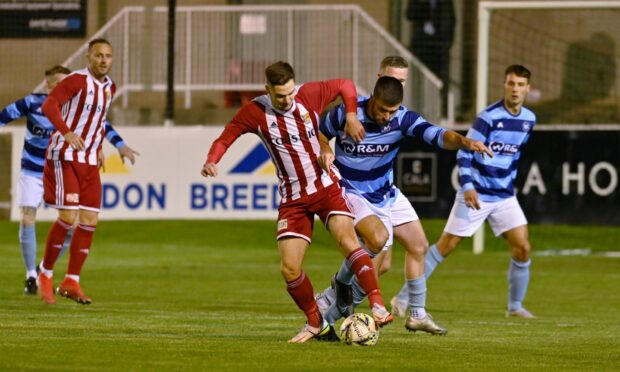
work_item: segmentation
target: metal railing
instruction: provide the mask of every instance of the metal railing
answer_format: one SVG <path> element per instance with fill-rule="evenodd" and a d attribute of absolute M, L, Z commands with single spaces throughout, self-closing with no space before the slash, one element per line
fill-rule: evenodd
<path fill-rule="evenodd" d="M 374 86 L 381 59 L 389 55 L 400 55 L 410 62 L 409 75 L 404 104 L 436 122 L 440 119 L 441 95 L 441 81 L 402 45 L 357 5 L 285 5 L 277 6 L 177 6 L 175 41 L 175 91 L 184 93 L 186 109 L 192 106 L 192 91 L 251 91 L 264 89 L 264 68 L 276 60 L 286 60 L 295 67 L 298 82 L 327 79 L 338 77 L 351 78 L 356 84 L 360 94 L 368 94 Z M 132 7 L 124 7 L 91 38 L 104 37 L 115 47 L 115 62 L 110 73 L 117 85 L 117 98 L 121 97 L 123 106 L 127 108 L 129 92 L 166 91 L 167 29 L 167 7 Z M 86 43 L 63 63 L 70 69 L 83 68 Z"/>

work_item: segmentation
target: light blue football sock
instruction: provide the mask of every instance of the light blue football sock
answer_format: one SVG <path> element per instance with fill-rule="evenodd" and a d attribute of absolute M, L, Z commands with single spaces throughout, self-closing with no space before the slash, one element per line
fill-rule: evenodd
<path fill-rule="evenodd" d="M 354 273 L 350 266 L 349 260 L 345 259 L 342 263 L 336 275 L 336 280 L 337 280 L 341 283 L 347 284 L 351 284 L 352 281 L 354 277 Z"/>
<path fill-rule="evenodd" d="M 443 262 L 444 258 L 439 251 L 435 243 L 430 248 L 426 255 L 425 260 L 425 272 L 424 274 L 426 279 L 428 279 L 434 271 L 439 264 Z"/>
<path fill-rule="evenodd" d="M 22 253 L 24 263 L 26 267 L 27 271 L 32 271 L 36 270 L 36 257 L 37 245 L 36 240 L 35 225 L 26 225 L 20 224 L 19 229 L 19 237 Z"/>
<path fill-rule="evenodd" d="M 417 278 L 408 280 L 407 279 L 408 299 L 408 304 L 411 311 L 411 315 L 415 317 L 424 317 L 426 314 L 425 310 L 426 298 L 426 279 L 424 275 Z"/>
<path fill-rule="evenodd" d="M 508 310 L 511 311 L 519 310 L 523 307 L 522 303 L 527 291 L 528 283 L 529 285 L 531 259 L 525 262 L 519 262 L 511 259 L 510 267 L 508 272 L 509 294 Z"/>
<path fill-rule="evenodd" d="M 427 280 L 439 264 L 443 262 L 444 258 L 439 251 L 435 243 L 430 248 L 426 255 L 425 260 L 425 271 L 424 275 Z M 408 300 L 409 296 L 408 287 L 407 283 L 405 283 L 399 292 L 397 296 L 398 300 L 403 302 Z"/>
<path fill-rule="evenodd" d="M 74 229 L 73 227 L 69 229 L 66 237 L 60 252 L 58 258 L 62 257 L 65 252 L 69 249 L 73 233 L 74 233 Z"/>
<path fill-rule="evenodd" d="M 365 292 L 355 277 L 352 284 L 353 306 L 354 308 L 358 306 L 365 298 L 367 294 Z"/>
<path fill-rule="evenodd" d="M 323 319 L 329 323 L 330 325 L 334 325 L 336 321 L 342 317 L 342 316 L 336 305 L 336 303 L 335 302 L 330 305 L 328 309 L 323 315 Z"/>

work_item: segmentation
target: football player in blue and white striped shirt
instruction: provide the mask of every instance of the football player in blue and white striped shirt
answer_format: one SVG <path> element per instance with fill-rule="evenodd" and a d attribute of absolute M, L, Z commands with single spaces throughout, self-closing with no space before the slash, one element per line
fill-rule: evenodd
<path fill-rule="evenodd" d="M 403 95 L 403 83 L 394 77 L 383 76 L 378 79 L 371 97 L 359 97 L 357 114 L 364 127 L 365 135 L 361 141 L 357 142 L 350 138 L 345 138 L 345 114 L 341 105 L 329 112 L 320 125 L 322 150 L 320 161 L 322 166 L 327 169 L 332 165 L 336 166 L 342 177 L 341 183 L 345 190 L 355 216 L 354 223 L 358 234 L 364 242 L 382 242 L 367 244 L 367 248 L 377 253 L 382 249 L 392 245 L 393 235 L 411 237 L 416 234 L 422 240 L 426 241 L 417 215 L 409 202 L 394 185 L 393 165 L 403 139 L 407 137 L 418 137 L 430 144 L 449 150 L 463 149 L 493 155 L 482 142 L 465 138 L 459 134 L 428 123 L 422 116 L 401 106 Z M 437 334 L 446 334 L 445 329 L 439 327 L 425 311 L 425 298 L 424 257 L 427 245 L 419 246 L 403 244 L 407 250 L 406 261 L 406 277 L 415 282 L 415 298 L 411 298 L 413 316 L 406 323 L 407 328 L 414 331 L 420 330 Z M 350 305 L 351 299 L 342 301 L 342 294 L 352 282 L 352 272 L 344 263 L 332 282 L 337 295 L 334 304 L 324 314 L 325 319 L 332 324 L 341 316 L 345 316 L 352 312 Z M 327 141 L 335 137 L 335 158 Z"/>
<path fill-rule="evenodd" d="M 496 237 L 502 235 L 511 249 L 512 256 L 508 273 L 508 303 L 506 315 L 527 318 L 535 317 L 522 306 L 530 278 L 530 245 L 526 218 L 515 196 L 514 183 L 517 173 L 517 165 L 523 147 L 527 142 L 536 123 L 536 115 L 523 105 L 530 88 L 531 72 L 521 65 L 511 65 L 505 70 L 504 98 L 492 104 L 479 114 L 467 135 L 468 138 L 484 142 L 496 155 L 492 158 L 482 158 L 477 154 L 462 150 L 457 152 L 457 159 L 459 170 L 460 188 L 456 195 L 455 202 L 443 233 L 437 242 L 432 245 L 426 258 L 425 273 L 427 279 L 440 262 L 454 250 L 463 238 L 472 236 L 483 224 L 487 219 Z M 402 290 L 398 296 L 401 307 L 406 297 L 406 292 Z"/>
<path fill-rule="evenodd" d="M 0 127 L 22 117 L 27 117 L 26 130 L 21 162 L 18 202 L 21 212 L 19 235 L 23 258 L 26 269 L 26 285 L 24 289 L 24 294 L 36 294 L 37 290 L 36 279 L 36 238 L 35 229 L 36 211 L 42 202 L 43 188 L 43 168 L 45 161 L 45 152 L 54 127 L 41 110 L 41 106 L 47 97 L 48 93 L 33 93 L 5 107 L 0 113 Z M 105 124 L 106 139 L 117 148 L 122 159 L 127 158 L 134 164 L 137 152 L 130 148 L 108 122 Z M 72 71 L 62 66 L 55 66 L 45 72 L 47 92 L 51 90 Z M 67 243 L 62 249 L 66 251 Z M 66 242 L 71 240 L 70 234 Z"/>

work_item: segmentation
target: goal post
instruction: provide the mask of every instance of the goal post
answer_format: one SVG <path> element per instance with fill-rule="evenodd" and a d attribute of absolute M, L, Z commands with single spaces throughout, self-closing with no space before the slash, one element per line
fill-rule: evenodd
<path fill-rule="evenodd" d="M 546 11 L 555 13 L 565 11 L 589 11 L 610 10 L 614 12 L 607 14 L 602 14 L 594 20 L 587 19 L 593 24 L 581 34 L 593 34 L 602 30 L 612 35 L 611 42 L 612 47 L 617 40 L 620 45 L 620 39 L 616 40 L 617 15 L 620 8 L 620 0 L 610 0 L 604 1 L 591 0 L 587 1 L 479 1 L 478 6 L 478 22 L 476 88 L 476 112 L 482 111 L 489 103 L 489 85 L 491 53 L 501 53 L 509 48 L 518 49 L 520 47 L 512 45 L 497 52 L 491 49 L 491 38 L 498 34 L 492 27 L 492 17 L 499 11 Z M 547 69 L 540 68 L 544 73 L 535 76 L 554 75 L 552 78 L 545 76 L 547 88 L 542 92 L 560 102 L 566 95 L 563 77 L 557 77 L 562 74 L 562 68 L 568 69 L 566 61 L 561 59 L 545 63 L 555 70 L 551 75 Z M 550 39 L 563 44 L 559 47 L 562 51 L 550 51 L 556 55 L 564 53 L 563 59 L 568 54 L 570 45 L 569 37 L 578 37 L 570 34 L 565 40 L 551 33 L 542 33 L 540 41 Z M 521 50 L 515 61 L 510 63 L 520 63 L 523 58 L 522 54 L 541 54 L 540 59 L 545 59 L 545 53 L 551 53 L 535 41 L 523 43 L 532 47 L 528 50 Z M 478 254 L 484 252 L 484 224 L 475 234 L 473 240 L 473 253 Z M 521 31 L 529 31 L 528 24 L 522 24 L 520 29 L 516 28 L 507 33 L 514 37 L 513 41 L 521 37 Z M 567 29 L 565 34 L 577 33 L 577 25 L 581 28 L 588 28 L 582 18 L 573 23 L 574 29 Z M 566 124 L 564 116 L 558 114 L 547 124 L 554 123 Z M 601 114 L 592 119 L 597 123 L 610 123 L 606 116 Z M 599 103 L 603 99 L 596 93 L 577 93 L 583 96 L 592 97 Z M 615 87 L 611 86 L 609 90 L 618 92 L 620 87 L 620 75 L 614 81 Z M 590 47 L 597 53 L 606 46 L 595 46 Z M 501 22 L 504 24 L 509 23 L 515 19 L 507 17 L 508 22 Z M 593 70 L 590 76 L 596 76 L 597 71 Z M 618 59 L 617 54 L 612 56 L 612 60 Z M 577 122 L 573 124 L 585 124 L 585 122 Z M 596 81 L 589 84 L 596 85 Z M 568 75 L 570 71 L 563 72 Z M 510 56 L 503 59 L 509 60 Z M 497 62 L 498 58 L 492 58 Z M 588 40 L 583 43 L 587 45 Z"/>

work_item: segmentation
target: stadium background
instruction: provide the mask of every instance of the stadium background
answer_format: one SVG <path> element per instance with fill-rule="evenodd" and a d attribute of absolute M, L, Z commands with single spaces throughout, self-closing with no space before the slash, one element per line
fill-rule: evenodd
<path fill-rule="evenodd" d="M 533 70 L 532 93 L 527 104 L 539 114 L 540 124 L 524 152 L 517 183 L 519 198 L 531 222 L 530 235 L 534 249 L 532 280 L 525 303 L 539 318 L 534 320 L 504 319 L 508 253 L 502 240 L 494 238 L 487 228 L 485 254 L 473 256 L 466 243 L 429 281 L 428 307 L 438 321 L 450 329 L 449 336 L 441 338 L 403 332 L 402 318 L 383 331 L 375 349 L 363 350 L 325 344 L 289 345 L 284 341 L 298 330 L 303 317 L 283 289 L 273 239 L 276 178 L 258 141 L 246 135 L 223 160 L 224 176 L 207 182 L 197 174 L 210 141 L 240 106 L 226 101 L 224 88 L 192 92 L 189 108 L 185 91 L 175 93 L 175 127 L 163 126 L 167 93 L 155 90 L 153 81 L 165 81 L 165 65 L 151 55 L 166 55 L 166 17 L 155 16 L 155 6 L 166 6 L 168 2 L 139 0 L 17 1 L 0 0 L 0 4 L 85 4 L 83 37 L 36 36 L 18 27 L 16 13 L 0 12 L 0 106 L 4 106 L 32 91 L 42 80 L 44 70 L 67 59 L 126 6 L 144 6 L 144 18 L 129 25 L 134 34 L 145 39 L 131 50 L 138 58 L 143 87 L 114 102 L 111 121 L 132 146 L 142 153 L 135 167 L 121 165 L 114 149 L 107 145 L 103 214 L 83 282 L 95 302 L 88 308 L 60 300 L 54 309 L 42 305 L 38 299 L 21 295 L 23 267 L 19 254 L 18 223 L 10 221 L 11 181 L 16 177 L 25 120 L 0 129 L 0 279 L 0 370 L 23 370 L 37 368 L 65 370 L 377 370 L 617 370 L 620 339 L 618 276 L 618 249 L 620 214 L 617 178 L 620 162 L 619 9 L 496 11 L 491 19 L 488 82 L 488 101 L 501 97 L 503 70 L 507 64 L 522 63 Z M 454 196 L 454 153 L 435 151 L 415 142 L 407 143 L 397 163 L 397 182 L 415 204 L 430 242 L 439 237 Z M 469 126 L 476 112 L 478 0 L 454 0 L 456 20 L 455 40 L 451 50 L 450 82 L 453 116 L 438 116 L 412 105 L 424 115 L 461 131 Z M 301 46 L 327 58 L 327 64 L 294 62 L 304 80 L 331 77 L 334 63 L 344 77 L 355 77 L 346 60 L 325 46 L 338 37 L 335 18 L 321 14 L 311 30 L 316 44 Z M 337 1 L 358 7 L 408 52 L 411 25 L 404 17 L 407 0 Z M 328 283 L 340 260 L 326 231 L 318 227 L 305 266 L 317 289 Z M 376 48 L 387 39 L 368 26 L 363 38 L 371 47 L 361 48 L 360 87 L 372 83 L 381 56 L 402 51 L 394 47 Z M 177 6 L 234 5 L 331 5 L 329 1 L 195 1 L 177 1 Z M 382 291 L 389 297 L 402 286 L 403 251 L 396 247 L 391 273 L 381 279 Z M 430 81 L 416 62 L 412 64 L 410 100 L 419 92 L 438 93 L 422 87 Z M 39 255 L 50 222 L 37 222 Z M 228 45 L 219 44 L 213 61 L 228 60 Z M 121 79 L 122 54 L 116 54 L 112 79 Z M 49 219 L 54 211 L 39 209 L 42 220 Z M 82 52 L 73 67 L 83 67 Z M 238 23 L 226 31 L 240 33 Z M 66 256 L 57 269 L 62 274 Z M 339 39 L 353 41 L 349 33 Z"/>
<path fill-rule="evenodd" d="M 539 115 L 539 129 L 521 163 L 521 183 L 532 162 L 543 162 L 540 170 L 546 189 L 535 188 L 531 198 L 520 198 L 533 222 L 596 223 L 618 224 L 618 125 L 620 119 L 619 38 L 618 9 L 583 10 L 551 10 L 495 10 L 490 22 L 488 73 L 488 102 L 501 96 L 503 68 L 512 63 L 522 63 L 533 71 L 533 90 L 526 103 Z M 111 27 L 102 35 L 117 41 L 118 29 L 128 28 L 119 40 L 112 75 L 119 86 L 137 86 L 115 102 L 110 116 L 112 123 L 120 128 L 162 126 L 166 109 L 166 54 L 167 34 L 166 1 L 136 1 L 131 4 L 116 0 L 96 1 L 75 1 L 1 2 L 4 37 L 0 38 L 0 48 L 9 51 L 0 65 L 0 104 L 4 106 L 41 86 L 42 71 L 73 56 L 69 68 L 83 67 L 83 52 L 78 49 L 111 19 Z M 234 12 L 193 11 L 190 37 L 183 31 L 188 23 L 184 13 L 177 12 L 175 84 L 186 84 L 200 80 L 200 87 L 190 92 L 178 88 L 173 97 L 175 132 L 188 125 L 223 125 L 240 106 L 240 94 L 256 94 L 262 84 L 262 68 L 278 45 L 285 22 L 272 8 L 264 11 L 257 10 Z M 406 0 L 388 1 L 344 1 L 340 3 L 360 6 L 358 13 L 349 10 L 301 11 L 294 15 L 295 53 L 292 63 L 298 67 L 300 81 L 342 76 L 355 79 L 361 90 L 370 90 L 379 59 L 386 54 L 409 53 L 411 23 L 405 18 Z M 477 1 L 454 1 L 455 37 L 451 51 L 448 111 L 441 115 L 437 110 L 441 104 L 437 86 L 428 83 L 438 79 L 418 61 L 412 60 L 407 104 L 435 122 L 458 129 L 466 129 L 476 113 Z M 423 183 L 410 185 L 408 195 L 426 217 L 442 217 L 448 214 L 454 188 L 448 186 L 450 172 L 427 173 L 434 168 L 453 170 L 453 158 L 450 154 L 434 151 L 414 142 L 399 159 L 403 171 L 413 166 L 412 152 L 421 152 L 427 166 L 413 181 Z M 63 33 L 49 30 L 36 33 L 21 24 L 11 4 L 72 4 L 80 10 L 76 13 L 60 13 L 59 17 L 74 16 L 81 20 L 81 28 Z M 0 215 L 8 217 L 11 201 L 10 172 L 17 159 L 10 154 L 10 135 L 2 134 L 0 160 Z M 309 1 L 176 1 L 178 9 L 190 6 L 202 9 L 206 6 L 275 4 L 283 9 L 290 5 L 327 6 L 331 2 Z M 243 16 L 265 14 L 266 30 L 243 31 Z M 215 20 L 202 14 L 221 14 L 224 19 L 222 35 L 207 36 L 202 44 L 195 42 L 211 30 L 207 26 Z M 234 60 L 242 71 L 234 81 L 220 78 L 234 70 Z M 127 20 L 118 17 L 128 5 L 139 7 Z M 589 204 L 591 213 L 575 213 L 571 205 Z M 332 26 L 334 22 L 349 23 L 348 18 L 362 19 L 358 26 Z M 346 59 L 349 43 L 358 63 L 351 65 Z M 148 152 L 138 133 L 131 143 Z M 267 52 L 256 52 L 251 44 L 268 45 Z M 379 34 L 379 27 L 391 36 L 391 45 Z M 337 44 L 325 39 L 329 34 L 339 33 Z M 188 75 L 187 59 L 195 66 Z M 125 218 L 145 218 L 131 212 Z M 311 29 L 312 38 L 299 37 Z M 294 52 L 277 55 L 284 60 Z M 13 145 L 18 150 L 20 142 L 16 136 Z M 107 214 L 112 218 L 123 218 L 122 214 Z M 36 18 L 42 14 L 21 11 Z M 13 131 L 20 132 L 19 125 L 11 124 Z M 401 172 L 397 172 L 397 180 L 402 187 Z M 249 27 L 261 23 L 255 17 Z M 376 30 L 366 25 L 376 21 Z M 337 18 L 326 17 L 331 11 Z M 202 217 L 214 218 L 206 212 Z"/>

